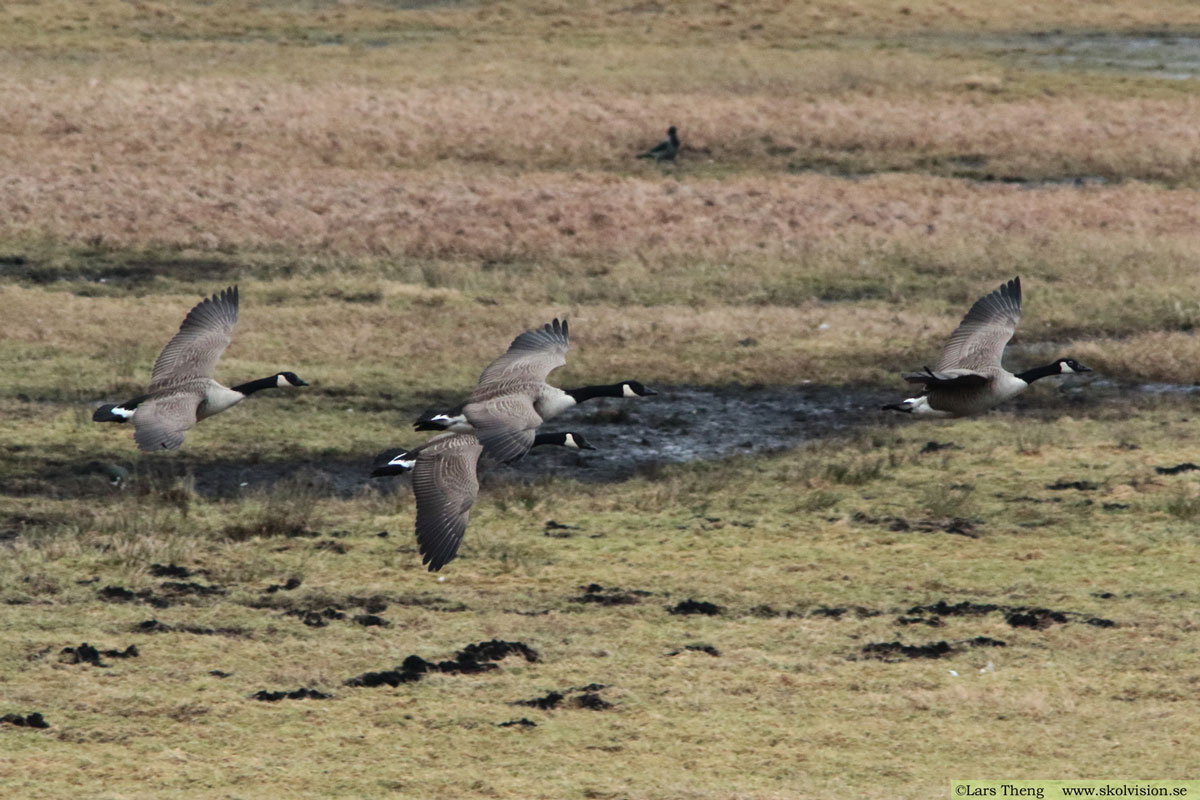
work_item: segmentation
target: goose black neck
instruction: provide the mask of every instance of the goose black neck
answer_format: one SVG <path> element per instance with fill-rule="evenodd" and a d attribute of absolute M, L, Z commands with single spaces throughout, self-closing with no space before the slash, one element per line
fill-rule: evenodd
<path fill-rule="evenodd" d="M 538 433 L 535 437 L 532 447 L 548 445 L 563 445 L 565 442 L 565 434 L 561 433 Z"/>
<path fill-rule="evenodd" d="M 1053 363 L 1031 369 L 1021 373 L 1016 374 L 1015 377 L 1029 384 L 1041 378 L 1053 375 L 1061 374 L 1061 369 L 1058 361 Z"/>
<path fill-rule="evenodd" d="M 624 397 L 624 385 L 619 383 L 610 385 L 589 386 L 565 390 L 565 393 L 572 397 L 577 403 L 599 397 Z"/>
<path fill-rule="evenodd" d="M 278 379 L 276 375 L 252 381 L 246 383 L 231 387 L 232 390 L 247 396 L 264 389 L 275 388 L 278 386 Z"/>

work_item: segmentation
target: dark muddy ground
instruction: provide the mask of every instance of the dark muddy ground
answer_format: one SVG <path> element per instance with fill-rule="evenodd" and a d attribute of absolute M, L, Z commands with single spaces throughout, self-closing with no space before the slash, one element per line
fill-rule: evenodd
<path fill-rule="evenodd" d="M 598 449 L 580 452 L 551 447 L 539 448 L 514 465 L 483 464 L 482 483 L 533 480 L 543 476 L 564 475 L 585 482 L 616 482 L 654 473 L 667 465 L 781 451 L 863 427 L 882 424 L 918 424 L 908 416 L 881 410 L 880 406 L 907 396 L 899 380 L 895 388 L 842 388 L 817 385 L 752 387 L 658 387 L 660 395 L 642 400 L 597 400 L 573 410 L 545 425 L 547 431 L 573 431 L 582 434 Z M 284 481 L 308 495 L 348 497 L 363 491 L 407 491 L 408 477 L 369 479 L 374 453 L 390 446 L 416 446 L 429 437 L 402 424 L 384 441 L 352 458 L 303 457 L 280 460 L 233 461 L 204 459 L 201 448 L 142 458 L 134 451 L 122 462 L 75 461 L 49 453 L 10 453 L 30 462 L 9 492 L 14 495 L 93 496 L 102 493 L 152 492 L 163 497 L 189 483 L 204 498 L 226 498 L 269 489 Z M 1065 382 L 1056 391 L 1031 393 L 1006 406 L 1025 414 L 1052 413 L 1082 413 L 1139 397 L 1200 393 L 1200 386 L 1150 384 L 1122 385 L 1102 379 Z M 945 432 L 930 426 L 925 453 L 954 448 L 954 443 L 934 440 Z M 575 535 L 570 527 L 555 523 L 548 535 Z M 115 484 L 108 478 L 115 466 L 128 476 Z M 24 523 L 18 519 L 6 527 L 21 528 Z"/>
<path fill-rule="evenodd" d="M 780 387 L 656 387 L 661 394 L 644 400 L 596 400 L 551 421 L 544 430 L 579 432 L 597 449 L 579 452 L 550 447 L 538 448 L 514 465 L 484 464 L 482 481 L 526 480 L 558 472 L 586 482 L 616 482 L 653 471 L 666 465 L 783 450 L 887 418 L 879 406 L 900 396 L 903 391 L 856 390 L 816 386 Z M 369 479 L 374 453 L 391 446 L 416 446 L 430 437 L 404 425 L 376 447 L 352 459 L 295 458 L 284 461 L 237 462 L 205 459 L 195 450 L 186 449 L 166 459 L 157 455 L 141 458 L 134 452 L 123 463 L 46 461 L 28 471 L 28 487 L 17 494 L 93 495 L 100 492 L 167 491 L 181 480 L 191 483 L 199 495 L 212 498 L 234 497 L 289 481 L 309 494 L 348 497 L 364 490 L 391 491 L 409 483 L 408 477 Z M 113 465 L 129 474 L 117 485 L 109 480 Z"/>

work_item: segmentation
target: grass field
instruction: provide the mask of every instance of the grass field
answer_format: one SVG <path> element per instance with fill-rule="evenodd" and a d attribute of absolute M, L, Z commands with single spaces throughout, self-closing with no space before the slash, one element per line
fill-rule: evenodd
<path fill-rule="evenodd" d="M 1106 55 L 1090 62 L 1047 34 L 1118 54 L 1148 40 L 1193 48 L 1200 7 L 1179 1 L 1009 4 L 971 0 L 778 3 L 58 2 L 0 6 L 0 717 L 42 713 L 46 729 L 0 723 L 0 788 L 13 797 L 335 797 L 757 800 L 809 797 L 944 797 L 952 778 L 1196 778 L 1200 472 L 1156 470 L 1197 460 L 1196 396 L 1183 389 L 1200 379 L 1200 108 L 1194 80 Z M 596 438 L 597 455 L 538 454 L 487 477 L 459 558 L 435 576 L 419 567 L 407 481 L 367 482 L 370 457 L 382 447 L 420 442 L 408 423 L 426 407 L 456 402 L 517 332 L 565 315 L 571 320 L 572 354 L 552 379 L 563 387 L 635 378 L 664 391 L 658 399 L 604 402 L 556 420 L 555 430 L 638 421 L 685 389 L 794 391 L 805 444 L 674 464 L 639 463 L 613 481 L 587 466 L 622 463 L 621 440 Z M 177 453 L 139 456 L 127 429 L 91 423 L 92 407 L 140 393 L 159 350 L 197 300 L 236 282 L 242 294 L 240 325 L 215 377 L 232 384 L 291 368 L 312 384 L 296 392 L 267 392 L 195 428 Z M 1019 273 L 1026 314 L 1006 362 L 1021 369 L 1070 354 L 1097 370 L 1086 380 L 1041 382 L 1020 400 L 978 419 L 926 424 L 876 411 L 879 398 L 906 396 L 896 373 L 928 363 L 971 301 Z M 492 639 L 527 645 L 480 672 L 435 671 L 395 686 L 347 683 L 417 656 L 436 663 Z M 764 420 L 729 418 L 720 442 L 698 440 L 688 407 L 664 427 L 629 434 L 665 448 L 682 439 L 723 454 Z M 671 167 L 633 159 L 677 124 L 685 149 Z M 798 410 L 825 392 L 851 399 L 834 422 Z M 255 699 L 305 687 L 329 697 Z M 113 465 L 130 472 L 121 488 L 107 480 Z"/>

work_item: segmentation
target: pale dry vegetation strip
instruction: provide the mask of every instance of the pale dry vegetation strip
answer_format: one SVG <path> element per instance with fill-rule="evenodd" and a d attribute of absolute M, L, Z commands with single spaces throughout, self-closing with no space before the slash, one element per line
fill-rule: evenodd
<path fill-rule="evenodd" d="M 639 254 L 729 257 L 748 251 L 787 252 L 799 242 L 835 236 L 908 237 L 948 230 L 963 236 L 1047 237 L 1064 229 L 1150 236 L 1187 235 L 1195 231 L 1200 206 L 1195 190 L 1168 192 L 1140 184 L 1090 188 L 1046 187 L 1036 190 L 903 175 L 886 175 L 854 182 L 818 175 L 689 180 L 538 173 L 519 177 L 380 173 L 339 169 L 179 169 L 64 168 L 29 163 L 0 177 L 9 212 L 0 225 L 0 237 L 45 236 L 72 242 L 122 247 L 148 246 L 304 250 L 313 253 L 464 258 L 501 261 L 588 255 L 604 259 Z"/>
<path fill-rule="evenodd" d="M 678 125 L 686 145 L 681 164 L 689 170 L 779 172 L 816 165 L 855 173 L 892 169 L 1042 178 L 1093 176 L 1196 182 L 1200 100 L 1186 94 L 1168 99 L 1098 99 L 1085 93 L 1025 99 L 992 98 L 968 88 L 922 93 L 871 90 L 838 95 L 796 83 L 780 98 L 758 88 L 639 92 L 518 87 L 482 89 L 470 83 L 415 89 L 401 76 L 363 82 L 327 79 L 314 82 L 196 78 L 5 78 L 0 87 L 0 139 L 9 169 L 41 165 L 71 171 L 181 174 L 186 171 L 278 171 L 284 180 L 292 172 L 335 167 L 366 170 L 433 169 L 441 162 L 474 172 L 496 169 L 614 171 L 644 170 L 631 156 L 660 137 L 668 122 Z M 791 69 L 802 76 L 807 65 L 800 59 Z M 971 73 L 950 76 L 957 83 Z"/>

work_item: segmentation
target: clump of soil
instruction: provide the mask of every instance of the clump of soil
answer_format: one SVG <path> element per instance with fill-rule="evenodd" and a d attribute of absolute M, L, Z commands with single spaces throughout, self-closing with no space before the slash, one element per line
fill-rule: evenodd
<path fill-rule="evenodd" d="M 978 538 L 974 523 L 964 518 L 955 517 L 948 520 L 935 520 L 929 519 L 912 522 L 902 517 L 891 516 L 881 517 L 873 517 L 860 511 L 851 515 L 851 520 L 855 522 L 881 526 L 892 532 L 940 532 L 961 535 L 971 538 Z"/>
<path fill-rule="evenodd" d="M 264 589 L 264 593 L 275 593 L 281 591 L 291 591 L 302 585 L 302 579 L 296 577 L 292 577 L 282 584 L 272 584 Z"/>
<path fill-rule="evenodd" d="M 328 699 L 333 696 L 314 689 L 302 688 L 290 692 L 284 691 L 273 691 L 262 690 L 250 696 L 253 699 L 268 702 L 277 702 L 283 699 Z"/>
<path fill-rule="evenodd" d="M 944 640 L 920 645 L 906 645 L 897 641 L 882 643 L 871 643 L 864 646 L 861 651 L 864 656 L 895 664 L 900 659 L 915 659 L 922 658 L 933 659 L 940 658 L 960 651 L 961 647 L 1004 647 L 1008 645 L 1003 641 L 981 636 L 953 643 L 949 643 Z"/>
<path fill-rule="evenodd" d="M 514 701 L 513 705 L 527 706 L 544 710 L 552 710 L 558 708 L 566 701 L 565 707 L 594 710 L 604 710 L 612 707 L 612 704 L 601 698 L 598 692 L 608 687 L 604 685 L 594 683 L 584 687 L 569 688 L 562 692 L 552 691 L 543 697 L 526 700 Z M 575 697 L 567 699 L 569 693 L 577 693 Z"/>
<path fill-rule="evenodd" d="M 853 611 L 856 617 L 860 619 L 870 618 L 881 615 L 881 611 L 875 610 L 860 606 L 842 607 L 835 607 L 821 606 L 809 612 L 809 616 L 816 617 L 826 617 L 835 619 L 839 619 L 848 612 Z"/>
<path fill-rule="evenodd" d="M 675 606 L 668 608 L 669 613 L 677 615 L 692 615 L 696 614 L 714 616 L 720 614 L 722 610 L 721 607 L 713 603 L 705 601 L 699 601 L 689 598 L 688 600 L 682 601 Z"/>
<path fill-rule="evenodd" d="M 898 656 L 911 659 L 916 658 L 939 658 L 953 652 L 951 647 L 945 640 L 922 645 L 905 645 L 897 641 L 882 643 L 869 643 L 862 648 L 862 653 L 869 657 L 886 661 L 893 660 Z"/>
<path fill-rule="evenodd" d="M 529 728 L 536 727 L 536 723 L 524 717 L 522 718 L 496 724 L 499 727 L 514 727 Z"/>
<path fill-rule="evenodd" d="M 174 564 L 164 565 L 155 563 L 150 565 L 150 574 L 156 577 L 185 578 L 191 577 L 192 572 L 185 567 Z"/>
<path fill-rule="evenodd" d="M 1045 488 L 1051 490 L 1065 490 L 1094 491 L 1099 488 L 1099 484 L 1087 480 L 1068 481 L 1059 480 L 1052 484 L 1047 484 Z"/>
<path fill-rule="evenodd" d="M 1035 608 L 1027 610 L 1014 610 L 1006 613 L 1006 622 L 1013 627 L 1026 627 L 1040 630 L 1045 629 L 1056 623 L 1065 623 L 1069 620 L 1064 613 L 1042 608 Z"/>
<path fill-rule="evenodd" d="M 195 626 L 174 626 L 165 624 L 155 619 L 150 619 L 136 624 L 132 628 L 132 632 L 147 634 L 177 632 L 198 635 L 217 635 L 235 637 L 250 637 L 250 633 L 246 629 L 238 628 L 211 628 Z"/>
<path fill-rule="evenodd" d="M 111 585 L 105 587 L 98 592 L 98 596 L 103 600 L 110 602 L 131 602 L 140 600 L 156 608 L 166 608 L 170 606 L 170 601 L 157 596 L 150 590 L 142 590 L 136 593 L 124 587 Z"/>
<path fill-rule="evenodd" d="M 528 706 L 544 710 L 550 710 L 555 708 L 565 699 L 565 695 L 556 691 L 552 691 L 543 697 L 526 700 L 514 701 L 514 705 Z"/>
<path fill-rule="evenodd" d="M 1000 606 L 992 604 L 978 604 L 965 601 L 952 605 L 943 599 L 934 604 L 925 606 L 915 606 L 909 609 L 906 613 L 913 615 L 928 613 L 943 617 L 948 616 L 980 616 L 1004 609 Z"/>
<path fill-rule="evenodd" d="M 160 589 L 168 596 L 174 598 L 185 596 L 210 596 L 226 594 L 226 588 L 218 586 L 201 584 L 194 582 L 165 581 L 160 584 Z"/>
<path fill-rule="evenodd" d="M 960 450 L 962 447 L 952 442 L 944 442 L 928 441 L 919 451 L 920 454 L 925 454 L 937 452 L 944 450 Z"/>
<path fill-rule="evenodd" d="M 1190 462 L 1186 462 L 1170 467 L 1161 467 L 1157 466 L 1154 468 L 1156 473 L 1162 475 L 1174 475 L 1189 471 L 1200 470 L 1200 466 Z"/>
<path fill-rule="evenodd" d="M 384 685 L 396 687 L 403 683 L 419 681 L 427 672 L 439 672 L 453 674 L 474 674 L 499 668 L 494 662 L 513 654 L 523 656 L 528 662 L 537 662 L 539 657 L 537 652 L 524 643 L 492 640 L 470 645 L 457 652 L 455 658 L 437 663 L 429 662 L 414 654 L 407 657 L 402 664 L 391 670 L 364 673 L 346 681 L 344 685 L 359 687 L 374 687 Z"/>
<path fill-rule="evenodd" d="M 109 649 L 101 651 L 85 642 L 77 647 L 66 647 L 60 653 L 60 663 L 73 664 L 85 663 L 100 667 L 105 667 L 109 665 L 101 661 L 101 657 L 116 658 L 131 658 L 138 657 L 139 653 L 136 645 L 130 645 L 124 650 Z"/>
<path fill-rule="evenodd" d="M 40 729 L 50 728 L 50 724 L 44 720 L 42 713 L 38 712 L 34 712 L 27 715 L 14 714 L 12 713 L 0 716 L 0 724 L 9 724 L 21 727 L 28 727 Z"/>
<path fill-rule="evenodd" d="M 569 538 L 574 535 L 571 531 L 578 531 L 580 527 L 572 525 L 560 523 L 552 519 L 546 521 L 544 529 L 544 536 L 552 538 Z"/>
<path fill-rule="evenodd" d="M 332 607 L 328 607 L 320 611 L 298 609 L 286 611 L 286 615 L 300 617 L 302 621 L 306 626 L 313 627 L 325 627 L 329 624 L 329 620 L 340 620 L 346 618 L 346 614 Z"/>
<path fill-rule="evenodd" d="M 583 594 L 576 597 L 570 598 L 570 602 L 583 603 L 592 603 L 606 606 L 621 605 L 630 605 L 640 603 L 640 597 L 649 596 L 651 592 L 643 590 L 636 590 L 626 591 L 618 587 L 605 587 L 596 583 L 581 586 Z"/>
<path fill-rule="evenodd" d="M 685 652 L 702 652 L 714 657 L 720 657 L 720 652 L 716 647 L 711 645 L 698 643 L 686 645 L 682 648 L 671 651 L 666 655 L 671 656 L 675 656 Z"/>
<path fill-rule="evenodd" d="M 941 617 L 954 616 L 980 616 L 996 612 L 1002 613 L 1010 626 L 1043 630 L 1056 623 L 1063 624 L 1073 620 L 1098 627 L 1115 627 L 1116 623 L 1111 620 L 1084 615 L 1076 612 L 1054 610 L 1040 607 L 1008 606 L 992 604 L 977 604 L 965 601 L 952 605 L 940 599 L 936 604 L 911 607 L 906 613 L 911 616 L 897 618 L 897 624 L 908 624 L 923 623 L 938 627 L 941 623 Z M 934 615 L 928 619 L 923 614 Z"/>
<path fill-rule="evenodd" d="M 375 626 L 384 627 L 390 627 L 391 623 L 387 620 L 379 616 L 372 614 L 364 614 L 353 617 L 352 622 L 367 627 Z"/>

